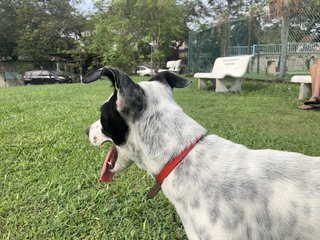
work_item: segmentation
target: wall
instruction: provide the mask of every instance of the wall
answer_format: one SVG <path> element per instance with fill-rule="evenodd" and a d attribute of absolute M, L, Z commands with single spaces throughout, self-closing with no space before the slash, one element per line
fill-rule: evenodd
<path fill-rule="evenodd" d="M 320 53 L 318 54 L 304 54 L 290 55 L 287 60 L 287 72 L 290 73 L 302 73 L 307 74 L 309 71 L 309 67 L 318 59 L 320 59 Z M 259 73 L 276 74 L 277 72 L 279 57 L 280 56 L 274 55 L 262 55 L 259 59 L 259 64 L 258 61 L 258 57 L 256 56 L 253 58 L 250 67 L 249 71 L 252 72 L 257 72 L 259 68 Z"/>

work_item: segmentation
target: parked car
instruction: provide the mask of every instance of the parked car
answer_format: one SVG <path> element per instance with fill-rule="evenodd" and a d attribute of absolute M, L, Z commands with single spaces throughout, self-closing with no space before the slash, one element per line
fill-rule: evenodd
<path fill-rule="evenodd" d="M 62 73 L 57 71 L 41 70 L 35 70 L 31 71 L 28 71 L 24 73 L 23 80 L 25 85 L 30 84 L 41 84 L 48 83 L 46 84 L 53 83 L 70 83 L 72 82 L 72 78 Z"/>
<path fill-rule="evenodd" d="M 140 65 L 140 66 L 137 67 L 137 74 L 141 76 L 151 76 L 155 75 L 155 70 L 153 70 L 145 66 Z"/>

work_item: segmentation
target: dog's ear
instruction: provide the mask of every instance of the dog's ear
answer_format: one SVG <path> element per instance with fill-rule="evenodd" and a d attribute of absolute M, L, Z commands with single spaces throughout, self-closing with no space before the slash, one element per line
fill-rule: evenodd
<path fill-rule="evenodd" d="M 115 88 L 115 93 L 117 97 L 116 100 L 116 106 L 119 112 L 120 112 L 128 117 L 135 117 L 139 116 L 144 109 L 146 105 L 145 99 L 145 95 L 143 89 L 132 81 L 129 76 L 122 71 L 118 69 L 110 67 L 106 67 L 93 71 L 85 75 L 82 82 L 89 83 L 95 81 L 101 77 L 101 76 L 105 76 L 109 78 Z"/>
<path fill-rule="evenodd" d="M 103 73 L 105 68 L 99 68 L 101 69 L 94 70 L 84 75 L 82 81 L 84 83 L 89 83 L 93 82 L 97 80 L 101 77 Z"/>
<path fill-rule="evenodd" d="M 152 81 L 158 81 L 163 83 L 171 87 L 172 88 L 183 88 L 187 86 L 192 83 L 192 81 L 181 77 L 176 74 L 169 71 L 165 71 L 160 73 L 154 77 L 149 80 Z"/>
<path fill-rule="evenodd" d="M 133 120 L 139 117 L 146 106 L 145 94 L 143 90 L 139 85 L 134 83 L 129 76 L 122 71 L 115 68 L 105 68 L 103 75 L 108 77 L 112 81 L 115 88 L 117 92 L 117 102 L 116 100 L 117 109 L 124 115 L 133 119 Z"/>
<path fill-rule="evenodd" d="M 102 76 L 104 76 L 108 77 L 111 81 L 113 85 L 116 89 L 118 91 L 122 93 L 120 94 L 126 95 L 124 94 L 128 91 L 133 91 L 137 88 L 141 88 L 138 85 L 133 82 L 127 74 L 120 70 L 115 68 L 109 67 L 105 67 L 102 73 Z"/>
<path fill-rule="evenodd" d="M 118 90 L 120 89 L 120 85 L 127 85 L 134 82 L 123 72 L 115 68 L 109 67 L 104 67 L 99 69 L 91 71 L 88 73 L 84 75 L 82 82 L 85 83 L 90 83 L 95 81 L 99 79 L 103 76 L 104 76 L 108 77 L 111 81 L 114 87 Z M 130 81 L 125 81 L 128 80 Z"/>

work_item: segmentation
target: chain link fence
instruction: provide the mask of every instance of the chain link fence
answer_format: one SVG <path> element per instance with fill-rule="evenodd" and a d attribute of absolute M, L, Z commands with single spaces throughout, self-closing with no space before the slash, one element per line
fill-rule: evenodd
<path fill-rule="evenodd" d="M 250 65 L 249 72 L 261 75 L 279 75 L 302 74 L 309 74 L 309 68 L 320 56 L 320 0 L 288 1 L 282 1 L 270 0 L 258 6 L 252 4 L 247 8 L 248 10 L 236 16 L 224 13 L 224 16 L 217 16 L 211 28 L 196 32 L 193 31 L 189 32 L 189 41 L 188 70 L 190 73 L 207 71 L 211 71 L 215 59 L 222 56 L 232 56 L 250 54 L 254 55 L 253 60 Z M 283 65 L 283 74 L 281 74 L 281 60 Z M 282 7 L 278 2 L 286 4 Z"/>

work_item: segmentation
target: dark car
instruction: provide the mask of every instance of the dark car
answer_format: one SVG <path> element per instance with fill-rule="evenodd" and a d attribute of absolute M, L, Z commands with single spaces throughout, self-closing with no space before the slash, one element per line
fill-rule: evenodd
<path fill-rule="evenodd" d="M 41 70 L 35 70 L 31 71 L 26 71 L 23 77 L 24 83 L 25 85 L 30 84 L 41 84 L 60 83 L 71 83 L 72 81 L 71 77 L 68 76 L 62 73 L 57 71 Z"/>

